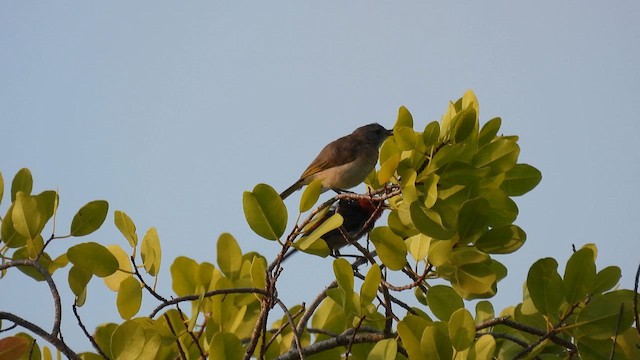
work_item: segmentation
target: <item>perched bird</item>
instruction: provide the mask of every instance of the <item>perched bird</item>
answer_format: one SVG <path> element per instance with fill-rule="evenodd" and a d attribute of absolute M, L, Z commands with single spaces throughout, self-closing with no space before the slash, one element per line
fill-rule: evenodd
<path fill-rule="evenodd" d="M 340 138 L 326 145 L 303 173 L 300 179 L 280 194 L 281 198 L 285 199 L 294 192 L 316 179 L 321 179 L 322 191 L 330 189 L 339 190 L 352 188 L 363 182 L 369 173 L 374 169 L 378 159 L 378 152 L 381 145 L 386 138 L 392 135 L 392 130 L 388 130 L 376 123 L 357 128 L 349 135 Z"/>
<path fill-rule="evenodd" d="M 319 219 L 315 220 L 313 225 L 305 229 L 305 234 L 309 234 L 315 230 L 321 224 L 337 212 L 343 217 L 343 224 L 338 228 L 330 231 L 321 237 L 327 244 L 332 253 L 335 255 L 339 249 L 351 243 L 351 241 L 356 241 L 372 230 L 377 220 L 381 217 L 382 213 L 387 207 L 382 200 L 374 199 L 342 199 Z M 284 256 L 284 260 L 298 250 L 294 249 Z"/>

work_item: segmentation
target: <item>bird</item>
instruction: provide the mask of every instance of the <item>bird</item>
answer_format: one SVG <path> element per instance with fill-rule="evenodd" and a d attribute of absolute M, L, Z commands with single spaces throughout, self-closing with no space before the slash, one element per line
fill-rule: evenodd
<path fill-rule="evenodd" d="M 379 149 L 385 139 L 393 134 L 393 130 L 388 130 L 379 124 L 373 123 L 358 128 L 351 133 L 332 142 L 325 146 L 302 174 L 296 182 L 279 195 L 283 200 L 302 187 L 309 184 L 316 179 L 321 179 L 321 186 L 323 192 L 329 189 L 339 191 L 352 188 L 363 182 L 370 172 L 374 169 L 378 159 Z"/>
<path fill-rule="evenodd" d="M 325 221 L 337 212 L 343 217 L 343 222 L 341 226 L 328 232 L 321 237 L 327 244 L 331 252 L 335 256 L 339 255 L 338 250 L 358 240 L 363 236 L 371 231 L 382 214 L 387 207 L 382 200 L 374 198 L 360 198 L 356 199 L 347 198 L 338 200 L 338 203 L 333 205 L 328 212 L 324 213 L 321 218 L 314 221 L 313 225 L 305 229 L 304 235 L 309 235 Z M 284 256 L 283 261 L 298 250 L 294 249 Z"/>

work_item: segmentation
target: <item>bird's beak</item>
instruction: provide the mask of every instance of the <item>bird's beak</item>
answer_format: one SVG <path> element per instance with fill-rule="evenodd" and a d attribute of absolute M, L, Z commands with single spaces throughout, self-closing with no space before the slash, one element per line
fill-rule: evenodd
<path fill-rule="evenodd" d="M 389 130 L 386 130 L 386 135 L 388 136 L 392 136 L 393 134 L 393 129 Z"/>

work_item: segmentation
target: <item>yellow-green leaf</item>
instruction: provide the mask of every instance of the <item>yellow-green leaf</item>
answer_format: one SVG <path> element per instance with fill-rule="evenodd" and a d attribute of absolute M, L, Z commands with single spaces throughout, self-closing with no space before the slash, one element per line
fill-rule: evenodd
<path fill-rule="evenodd" d="M 14 196 L 16 197 L 12 213 L 12 221 L 15 229 L 19 234 L 28 239 L 35 239 L 37 235 L 41 232 L 45 224 L 44 215 L 39 210 L 36 198 L 20 191 Z"/>
<path fill-rule="evenodd" d="M 138 239 L 136 231 L 136 226 L 132 220 L 127 214 L 122 211 L 116 210 L 114 214 L 114 223 L 118 229 L 127 240 L 132 247 L 137 247 Z"/>
<path fill-rule="evenodd" d="M 545 258 L 537 261 L 530 268 L 527 279 L 527 287 L 532 301 L 537 310 L 544 315 L 554 315 L 558 313 L 560 305 L 564 297 L 564 285 L 562 279 L 557 271 L 558 262 L 552 258 Z"/>
<path fill-rule="evenodd" d="M 119 270 L 108 276 L 103 279 L 104 283 L 113 291 L 118 291 L 121 283 L 124 279 L 130 277 L 132 271 L 132 267 L 129 255 L 118 245 L 108 245 L 107 248 L 118 261 L 118 266 Z"/>
<path fill-rule="evenodd" d="M 475 336 L 475 322 L 470 312 L 464 308 L 462 308 L 457 310 L 452 314 L 448 324 L 449 337 L 451 340 L 453 346 L 456 350 L 461 351 L 468 349 L 473 343 Z"/>
<path fill-rule="evenodd" d="M 151 276 L 155 276 L 158 274 L 161 263 L 161 252 L 160 241 L 155 227 L 151 227 L 146 233 L 143 239 L 141 246 L 141 255 L 143 263 L 145 269 Z"/>
<path fill-rule="evenodd" d="M 582 248 L 572 254 L 566 265 L 564 276 L 564 282 L 565 298 L 569 304 L 574 304 L 582 301 L 589 293 L 593 285 L 594 280 L 596 276 L 596 269 L 594 255 L 592 250 L 588 248 Z"/>
<path fill-rule="evenodd" d="M 72 236 L 85 236 L 97 230 L 103 223 L 106 217 L 108 210 L 108 202 L 103 200 L 97 200 L 88 203 L 81 208 L 75 215 L 72 221 L 70 232 Z"/>
<path fill-rule="evenodd" d="M 431 238 L 425 235 L 421 234 L 417 234 L 407 239 L 408 248 L 409 252 L 412 256 L 417 262 L 425 260 L 429 253 Z"/>
<path fill-rule="evenodd" d="M 122 319 L 127 320 L 133 317 L 140 310 L 142 299 L 142 288 L 140 282 L 132 276 L 129 276 L 121 282 L 117 297 L 117 308 Z"/>
<path fill-rule="evenodd" d="M 372 230 L 369 236 L 371 241 L 374 245 L 382 263 L 391 270 L 400 270 L 405 266 L 407 250 L 406 245 L 402 238 L 394 233 L 389 227 L 377 227 Z"/>
<path fill-rule="evenodd" d="M 144 329 L 134 320 L 128 320 L 118 326 L 112 334 L 111 343 L 111 352 L 115 359 L 137 359 L 142 353 L 145 346 L 146 337 Z"/>
<path fill-rule="evenodd" d="M 493 228 L 485 233 L 476 241 L 475 246 L 481 251 L 492 254 L 509 254 L 519 249 L 526 242 L 526 233 L 521 228 L 516 225 L 509 225 Z"/>
<path fill-rule="evenodd" d="M 234 333 L 226 332 L 216 332 L 212 338 L 209 347 L 209 359 L 241 359 L 244 354 L 242 343 Z"/>
<path fill-rule="evenodd" d="M 317 202 L 322 189 L 322 179 L 316 179 L 309 184 L 305 189 L 300 200 L 300 204 L 299 211 L 302 213 L 307 211 L 313 207 Z"/>
<path fill-rule="evenodd" d="M 473 345 L 473 346 L 470 350 L 468 360 L 490 360 L 494 359 L 494 355 L 496 347 L 496 342 L 493 336 L 487 334 L 479 337 Z"/>
<path fill-rule="evenodd" d="M 303 237 L 295 243 L 296 247 L 303 251 L 306 251 L 314 246 L 317 241 L 324 235 L 330 231 L 336 229 L 341 226 L 343 222 L 343 218 L 340 214 L 336 212 L 325 221 L 320 224 L 317 228 L 313 230 L 310 234 Z"/>
<path fill-rule="evenodd" d="M 385 340 L 378 341 L 368 355 L 366 360 L 384 360 L 395 359 L 397 354 L 397 343 L 395 339 L 383 339 Z"/>
<path fill-rule="evenodd" d="M 250 227 L 256 234 L 269 240 L 276 240 L 281 237 L 286 228 L 287 222 L 287 210 L 282 200 L 279 195 L 273 188 L 266 184 L 259 184 L 254 187 L 252 192 L 245 191 L 243 194 L 243 208 L 246 219 Z"/>
<path fill-rule="evenodd" d="M 172 279 L 172 290 L 179 296 L 184 296 L 194 294 L 196 290 L 197 280 L 196 276 L 199 266 L 195 260 L 183 256 L 179 256 L 174 261 L 170 268 Z"/>
<path fill-rule="evenodd" d="M 217 246 L 217 262 L 220 269 L 229 279 L 236 279 L 240 272 L 242 265 L 242 252 L 235 238 L 230 233 L 222 233 L 218 239 Z"/>
<path fill-rule="evenodd" d="M 510 196 L 520 196 L 534 189 L 540 182 L 542 178 L 541 172 L 533 166 L 526 164 L 516 164 L 513 168 L 506 172 L 505 177 L 500 187 Z"/>
<path fill-rule="evenodd" d="M 367 306 L 372 303 L 376 296 L 379 287 L 381 282 L 382 276 L 380 268 L 378 264 L 374 264 L 369 270 L 361 287 L 360 293 L 360 297 L 361 307 L 363 308 Z"/>
<path fill-rule="evenodd" d="M 408 109 L 404 106 L 401 106 L 399 109 L 397 119 L 394 128 L 399 127 L 406 127 L 413 128 L 413 119 L 411 114 Z"/>

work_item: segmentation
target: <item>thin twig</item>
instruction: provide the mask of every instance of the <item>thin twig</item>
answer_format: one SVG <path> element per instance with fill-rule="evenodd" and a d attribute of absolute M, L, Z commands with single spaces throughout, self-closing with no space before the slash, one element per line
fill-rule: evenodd
<path fill-rule="evenodd" d="M 138 269 L 138 267 L 135 260 L 135 258 L 132 254 L 130 257 L 134 271 L 134 273 L 138 279 L 149 293 L 158 300 L 163 302 L 167 302 L 167 299 L 158 294 L 153 288 L 149 286 L 143 278 Z"/>
<path fill-rule="evenodd" d="M 77 311 L 77 307 L 75 303 L 72 306 L 72 308 L 73 312 L 78 322 L 78 324 L 85 335 L 89 340 L 94 348 L 103 358 L 108 360 L 110 359 L 95 340 L 93 336 L 90 335 L 83 323 Z"/>
<path fill-rule="evenodd" d="M 199 351 L 202 358 L 205 359 L 206 357 L 205 353 L 200 345 L 198 340 L 193 333 L 188 327 L 188 324 L 185 317 L 183 311 L 179 308 L 179 304 L 175 304 L 178 311 L 178 313 L 181 319 L 186 331 L 190 336 L 193 342 L 197 347 Z"/>
<path fill-rule="evenodd" d="M 337 287 L 337 281 L 334 281 L 330 284 L 312 301 L 310 305 L 302 316 L 298 324 L 298 330 L 297 328 L 298 333 L 302 335 L 304 330 L 306 327 L 309 320 L 318 307 L 321 303 L 327 296 L 327 291 L 333 288 Z"/>
<path fill-rule="evenodd" d="M 345 356 L 345 360 L 348 360 L 350 354 L 354 343 L 354 340 L 358 332 L 358 330 L 361 326 L 366 317 L 364 316 L 359 319 L 358 323 L 354 329 L 353 330 L 353 335 L 350 340 L 348 345 L 347 348 Z"/>
<path fill-rule="evenodd" d="M 261 294 L 266 296 L 267 294 L 266 290 L 257 288 L 232 288 L 230 289 L 222 289 L 210 291 L 205 293 L 201 295 L 189 295 L 168 300 L 159 305 L 153 310 L 149 316 L 149 318 L 154 318 L 160 310 L 168 306 L 181 303 L 181 302 L 198 300 L 201 297 L 205 298 L 214 296 L 219 295 L 229 294 L 244 293 L 254 293 Z"/>
<path fill-rule="evenodd" d="M 624 303 L 620 303 L 620 309 L 617 321 L 615 333 L 612 344 L 609 359 L 613 359 L 614 357 L 615 351 L 615 347 L 619 333 L 621 322 L 623 316 L 624 308 Z"/>
<path fill-rule="evenodd" d="M 523 324 L 510 320 L 508 316 L 497 318 L 488 320 L 476 325 L 476 331 L 478 331 L 501 324 L 512 328 L 518 330 L 531 334 L 539 336 L 543 336 L 548 335 L 548 332 L 545 330 L 537 328 Z M 559 337 L 554 334 L 549 335 L 549 339 L 555 343 L 568 349 L 571 351 L 577 351 L 576 345 L 567 340 L 563 339 Z"/>
<path fill-rule="evenodd" d="M 178 348 L 181 358 L 181 359 L 186 360 L 187 358 L 186 354 L 185 354 L 179 339 L 179 337 L 175 331 L 170 321 L 169 317 L 166 312 L 165 314 L 164 312 L 164 317 L 171 332 L 176 338 L 176 344 Z"/>
<path fill-rule="evenodd" d="M 276 299 L 276 303 L 280 306 L 283 311 L 288 319 L 289 323 L 291 326 L 292 331 L 294 338 L 292 345 L 292 349 L 296 348 L 300 350 L 302 346 L 299 333 L 297 331 L 294 320 L 289 310 L 288 309 L 280 299 Z M 304 358 L 303 354 L 300 351 L 300 359 Z M 293 345 L 294 343 L 295 347 Z"/>

